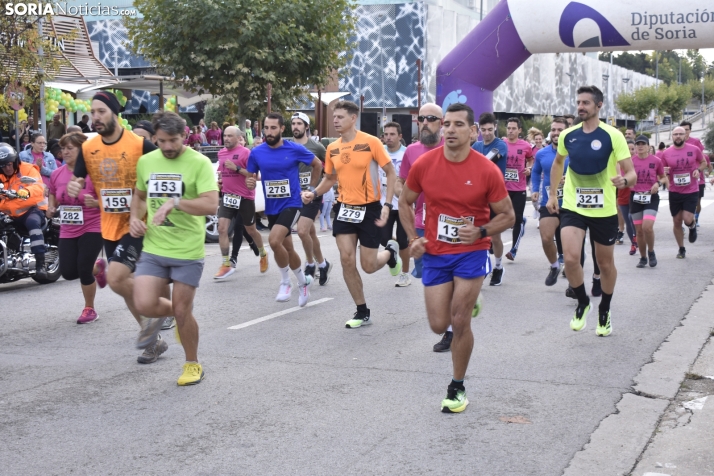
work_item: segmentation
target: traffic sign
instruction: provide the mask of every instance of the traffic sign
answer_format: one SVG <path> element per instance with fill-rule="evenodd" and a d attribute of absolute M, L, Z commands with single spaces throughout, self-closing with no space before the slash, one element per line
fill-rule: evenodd
<path fill-rule="evenodd" d="M 6 99 L 9 105 L 13 110 L 18 111 L 24 107 L 24 102 L 26 93 L 26 89 L 22 86 L 20 82 L 18 81 L 7 86 L 5 92 Z"/>

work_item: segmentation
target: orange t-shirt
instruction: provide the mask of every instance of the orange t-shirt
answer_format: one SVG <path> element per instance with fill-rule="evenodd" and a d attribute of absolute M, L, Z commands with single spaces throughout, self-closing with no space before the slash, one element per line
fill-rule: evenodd
<path fill-rule="evenodd" d="M 123 131 L 121 138 L 116 143 L 108 145 L 102 142 L 102 137 L 98 135 L 82 144 L 82 154 L 86 170 L 95 186 L 95 190 L 100 202 L 102 236 L 105 240 L 118 241 L 129 232 L 129 222 L 130 216 L 129 207 L 136 183 L 136 168 L 138 160 L 143 154 L 144 138 L 129 131 Z"/>
<path fill-rule="evenodd" d="M 384 146 L 378 138 L 357 130 L 355 138 L 350 143 L 343 143 L 341 138 L 328 146 L 328 156 L 325 162 L 325 174 L 337 174 L 339 198 L 340 202 L 350 205 L 363 205 L 379 201 L 381 197 L 381 189 L 378 168 L 392 162 Z"/>

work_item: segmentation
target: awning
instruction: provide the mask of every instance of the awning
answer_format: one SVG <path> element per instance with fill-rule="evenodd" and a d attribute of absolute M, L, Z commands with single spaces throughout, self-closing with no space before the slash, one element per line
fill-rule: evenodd
<path fill-rule="evenodd" d="M 326 106 L 327 106 L 334 101 L 343 97 L 352 94 L 349 92 L 322 92 L 320 98 L 321 102 Z M 310 94 L 316 101 L 318 98 L 318 93 L 312 92 Z"/>

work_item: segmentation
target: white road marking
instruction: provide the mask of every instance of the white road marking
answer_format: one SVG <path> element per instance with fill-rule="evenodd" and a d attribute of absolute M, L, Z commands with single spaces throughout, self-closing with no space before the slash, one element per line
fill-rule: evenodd
<path fill-rule="evenodd" d="M 305 308 L 298 307 L 294 307 L 281 311 L 262 317 L 253 320 L 234 326 L 227 328 L 230 330 L 236 330 L 241 329 L 257 324 L 273 319 L 277 317 L 291 313 Z M 323 298 L 318 300 L 309 302 L 305 307 L 309 307 L 317 305 L 329 301 L 335 298 Z"/>

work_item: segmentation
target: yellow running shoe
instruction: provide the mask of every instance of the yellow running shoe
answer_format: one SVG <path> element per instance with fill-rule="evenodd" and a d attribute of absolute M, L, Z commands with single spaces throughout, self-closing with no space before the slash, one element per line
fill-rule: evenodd
<path fill-rule="evenodd" d="M 578 304 L 575 314 L 570 323 L 571 329 L 575 331 L 579 331 L 583 329 L 586 325 L 586 321 L 592 307 L 592 303 L 590 303 L 584 308 Z"/>
<path fill-rule="evenodd" d="M 200 383 L 204 377 L 204 373 L 201 364 L 197 363 L 190 363 L 188 362 L 183 365 L 183 371 L 182 375 L 178 378 L 177 384 L 180 386 L 194 385 Z"/>
<path fill-rule="evenodd" d="M 260 272 L 263 273 L 267 272 L 269 265 L 268 253 L 266 251 L 265 255 L 260 257 Z"/>

